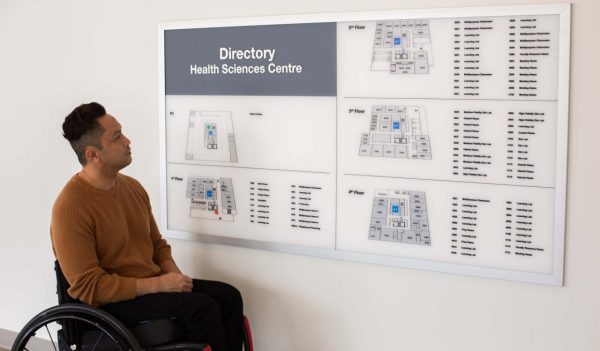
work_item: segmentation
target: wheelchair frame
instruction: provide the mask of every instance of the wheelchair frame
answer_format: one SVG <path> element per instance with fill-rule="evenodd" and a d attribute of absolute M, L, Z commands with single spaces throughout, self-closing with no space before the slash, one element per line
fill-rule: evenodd
<path fill-rule="evenodd" d="M 28 322 L 17 336 L 10 351 L 26 351 L 28 342 L 34 338 L 39 331 L 45 329 L 49 336 L 55 351 L 99 351 L 110 350 L 133 351 L 181 351 L 188 350 L 211 351 L 210 345 L 203 343 L 180 342 L 176 340 L 172 340 L 159 344 L 154 344 L 143 347 L 143 340 L 138 340 L 132 331 L 116 318 L 105 311 L 82 303 L 70 297 L 67 292 L 69 285 L 63 274 L 58 261 L 55 261 L 55 269 L 57 281 L 57 292 L 59 304 L 42 311 Z M 243 340 L 244 351 L 253 351 L 252 337 L 248 320 L 244 315 Z M 56 340 L 54 340 L 48 326 L 56 322 L 60 327 L 56 334 Z M 92 340 L 88 343 L 84 343 L 84 339 Z M 177 323 L 172 320 L 166 323 Z"/>

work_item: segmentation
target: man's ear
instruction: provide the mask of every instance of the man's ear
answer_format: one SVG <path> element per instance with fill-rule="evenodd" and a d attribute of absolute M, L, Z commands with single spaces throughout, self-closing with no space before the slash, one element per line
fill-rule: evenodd
<path fill-rule="evenodd" d="M 90 146 L 86 146 L 85 149 L 84 154 L 87 161 L 88 162 L 93 162 L 97 160 L 98 158 L 98 154 L 97 156 L 98 150 L 96 147 Z"/>

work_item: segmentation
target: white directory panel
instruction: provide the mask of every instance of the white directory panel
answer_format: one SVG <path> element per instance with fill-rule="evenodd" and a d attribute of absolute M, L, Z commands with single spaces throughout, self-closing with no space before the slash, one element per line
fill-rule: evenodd
<path fill-rule="evenodd" d="M 539 5 L 529 6 L 437 9 L 368 13 L 332 14 L 166 23 L 159 26 L 161 165 L 161 224 L 164 235 L 177 238 L 388 265 L 556 285 L 563 284 L 563 266 L 568 113 L 569 5 Z"/>

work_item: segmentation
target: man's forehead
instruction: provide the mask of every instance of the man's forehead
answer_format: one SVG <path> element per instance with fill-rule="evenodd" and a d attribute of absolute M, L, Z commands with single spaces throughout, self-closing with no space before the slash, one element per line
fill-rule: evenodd
<path fill-rule="evenodd" d="M 121 129 L 121 125 L 117 120 L 116 118 L 109 114 L 107 114 L 98 119 L 98 121 L 101 124 L 105 131 L 113 132 Z"/>

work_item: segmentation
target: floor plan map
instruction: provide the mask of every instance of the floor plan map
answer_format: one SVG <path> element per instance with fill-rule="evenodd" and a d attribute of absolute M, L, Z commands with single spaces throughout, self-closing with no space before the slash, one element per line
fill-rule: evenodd
<path fill-rule="evenodd" d="M 376 26 L 371 70 L 376 71 L 384 70 L 396 74 L 425 74 L 429 73 L 429 67 L 433 65 L 429 24 L 428 20 L 398 20 L 394 21 L 377 21 Z"/>
<path fill-rule="evenodd" d="M 426 120 L 424 107 L 410 106 L 389 106 L 377 105 L 373 107 L 369 132 L 361 134 L 359 153 L 360 156 L 369 156 L 398 158 L 431 159 L 432 155 Z"/>
<path fill-rule="evenodd" d="M 164 22 L 159 26 L 157 51 L 158 71 L 158 111 L 161 231 L 172 238 L 292 254 L 562 286 L 563 279 L 569 140 L 569 95 L 572 17 L 570 4 L 452 7 L 342 13 Z"/>
<path fill-rule="evenodd" d="M 187 185 L 186 198 L 190 198 L 190 216 L 196 218 L 228 221 L 233 222 L 234 217 L 237 213 L 234 195 L 232 179 L 228 178 L 189 177 Z"/>
<path fill-rule="evenodd" d="M 431 245 L 426 203 L 424 192 L 393 190 L 377 190 L 374 198 L 369 231 L 369 239 L 376 240 L 425 245 Z"/>
<path fill-rule="evenodd" d="M 237 153 L 234 133 L 232 124 L 231 113 L 226 111 L 201 111 L 191 110 L 190 112 L 186 153 L 185 160 L 212 160 L 237 162 Z"/>

